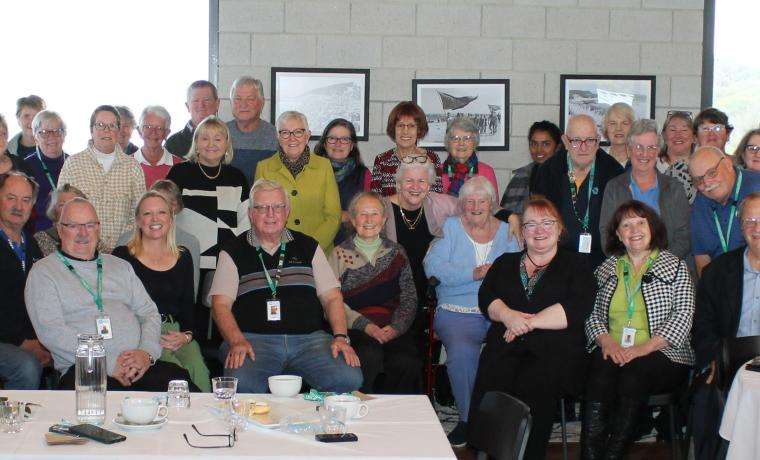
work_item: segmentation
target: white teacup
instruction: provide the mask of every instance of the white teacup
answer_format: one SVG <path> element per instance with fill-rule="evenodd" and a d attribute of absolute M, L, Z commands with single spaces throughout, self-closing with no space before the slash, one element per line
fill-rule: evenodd
<path fill-rule="evenodd" d="M 153 421 L 157 418 L 163 418 L 167 416 L 168 410 L 166 406 L 160 404 L 158 400 L 151 398 L 141 398 L 125 397 L 122 403 L 122 416 L 127 422 L 144 425 Z"/>
<path fill-rule="evenodd" d="M 324 402 L 326 406 L 338 406 L 346 408 L 347 417 L 352 419 L 361 418 L 368 414 L 368 405 L 361 402 L 361 399 L 352 395 L 333 395 L 325 398 Z"/>

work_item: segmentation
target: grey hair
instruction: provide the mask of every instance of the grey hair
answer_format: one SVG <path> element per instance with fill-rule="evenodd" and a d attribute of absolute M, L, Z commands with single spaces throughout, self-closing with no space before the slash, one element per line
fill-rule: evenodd
<path fill-rule="evenodd" d="M 463 210 L 466 199 L 472 194 L 481 193 L 485 194 L 491 202 L 491 209 L 494 210 L 498 208 L 498 198 L 493 186 L 489 180 L 482 176 L 475 176 L 464 182 L 459 191 L 459 204 Z"/>
<path fill-rule="evenodd" d="M 26 180 L 32 188 L 32 201 L 36 201 L 39 191 L 39 186 L 35 179 L 29 175 L 22 171 L 12 169 L 0 175 L 0 189 L 4 188 L 7 181 L 10 177 L 20 177 Z"/>
<path fill-rule="evenodd" d="M 143 109 L 139 119 L 139 123 L 137 128 L 140 133 L 144 122 L 145 117 L 151 114 L 156 115 L 164 120 L 165 124 L 165 129 L 170 129 L 171 123 L 171 118 L 170 114 L 166 108 L 160 105 L 149 105 Z"/>
<path fill-rule="evenodd" d="M 289 196 L 282 184 L 278 182 L 272 180 L 266 179 L 257 179 L 254 183 L 250 190 L 249 197 L 250 204 L 248 205 L 252 208 L 254 205 L 254 196 L 256 192 L 263 191 L 281 191 L 285 199 L 287 208 L 290 209 L 291 204 Z"/>
<path fill-rule="evenodd" d="M 633 146 L 635 137 L 645 134 L 652 133 L 656 135 L 658 147 L 662 148 L 664 141 L 660 131 L 658 129 L 656 121 L 651 119 L 639 119 L 633 123 L 629 132 L 627 141 L 629 146 Z"/>
<path fill-rule="evenodd" d="M 41 128 L 42 123 L 46 121 L 58 121 L 65 134 L 66 130 L 66 124 L 57 112 L 50 110 L 45 109 L 41 111 L 36 114 L 32 121 L 32 131 L 34 135 L 37 135 Z"/>
<path fill-rule="evenodd" d="M 755 200 L 760 200 L 760 191 L 755 191 L 745 196 L 742 200 L 739 206 L 738 211 L 739 218 L 743 220 L 744 216 L 745 209 L 748 203 Z"/>
<path fill-rule="evenodd" d="M 632 124 L 636 119 L 635 113 L 633 109 L 629 104 L 622 102 L 618 102 L 613 104 L 608 108 L 603 117 L 602 122 L 602 126 L 606 137 L 606 128 L 611 113 L 616 112 L 624 116 Z"/>
<path fill-rule="evenodd" d="M 396 171 L 395 178 L 395 182 L 397 186 L 399 186 L 405 173 L 410 170 L 417 169 L 421 168 L 427 170 L 431 187 L 435 182 L 437 176 L 436 172 L 435 167 L 432 162 L 428 158 L 425 163 L 417 163 L 419 162 L 407 163 L 401 162 L 398 167 Z"/>
<path fill-rule="evenodd" d="M 125 122 L 131 123 L 134 127 L 135 123 L 135 119 L 133 114 L 129 108 L 125 106 L 113 106 L 118 111 L 121 121 L 121 125 Z"/>
<path fill-rule="evenodd" d="M 237 78 L 232 84 L 230 91 L 230 100 L 234 99 L 235 93 L 239 86 L 254 86 L 257 88 L 260 98 L 264 99 L 264 94 L 263 85 L 260 80 L 248 75 L 244 75 Z"/>
<path fill-rule="evenodd" d="M 87 199 L 87 195 L 78 188 L 74 186 L 69 183 L 66 183 L 51 192 L 50 201 L 46 209 L 46 215 L 50 220 L 54 222 L 56 221 L 55 217 L 54 212 L 60 198 L 60 194 L 65 193 L 72 193 L 78 197 L 82 198 Z"/>
<path fill-rule="evenodd" d="M 357 209 L 358 203 L 361 199 L 368 198 L 377 200 L 381 206 L 381 213 L 384 217 L 387 211 L 386 204 L 379 193 L 371 191 L 363 191 L 356 194 L 350 201 L 347 207 L 347 211 L 352 218 L 355 218 L 357 214 Z"/>
<path fill-rule="evenodd" d="M 309 130 L 308 120 L 304 114 L 300 112 L 291 110 L 283 112 L 279 115 L 276 121 L 276 127 L 278 131 L 281 129 L 285 121 L 292 119 L 296 119 L 300 121 L 304 125 L 304 129 Z"/>
<path fill-rule="evenodd" d="M 479 146 L 480 138 L 479 131 L 473 120 L 469 117 L 463 117 L 465 116 L 453 118 L 448 124 L 445 134 L 447 141 L 445 144 L 446 149 L 450 154 L 451 150 L 449 139 L 450 141 L 451 132 L 456 128 L 475 135 L 475 150 Z"/>
<path fill-rule="evenodd" d="M 177 205 L 176 213 L 178 213 L 184 209 L 184 205 L 182 199 L 182 195 L 180 190 L 178 186 L 172 181 L 168 179 L 162 179 L 157 181 L 151 186 L 150 190 L 159 191 L 157 192 L 169 194 L 175 201 Z"/>
<path fill-rule="evenodd" d="M 97 211 L 92 203 L 89 199 L 81 197 L 76 197 L 65 203 L 61 209 L 61 213 L 59 217 L 59 222 L 66 209 L 72 205 L 77 204 L 85 204 L 89 205 L 92 209 L 99 224 L 100 219 L 97 215 Z"/>

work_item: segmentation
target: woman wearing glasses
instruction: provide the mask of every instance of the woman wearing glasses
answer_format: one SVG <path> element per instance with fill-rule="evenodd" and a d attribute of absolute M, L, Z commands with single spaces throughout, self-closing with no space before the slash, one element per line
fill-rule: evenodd
<path fill-rule="evenodd" d="M 479 159 L 476 152 L 480 140 L 479 129 L 470 117 L 456 117 L 448 123 L 445 136 L 448 156 L 444 162 L 442 179 L 444 192 L 456 197 L 465 181 L 475 176 L 483 176 L 490 182 L 498 197 L 498 185 L 493 168 Z"/>
<path fill-rule="evenodd" d="M 635 114 L 631 106 L 621 101 L 610 106 L 604 115 L 602 123 L 602 130 L 605 138 L 610 142 L 609 153 L 621 166 L 626 167 L 630 158 L 630 153 L 627 142 L 630 129 L 636 119 Z"/>
<path fill-rule="evenodd" d="M 276 123 L 280 147 L 277 153 L 265 160 L 258 162 L 254 179 L 268 179 L 281 184 L 290 197 L 291 206 L 287 224 L 288 228 L 301 232 L 317 240 L 325 252 L 329 254 L 341 222 L 341 209 L 338 188 L 330 161 L 323 157 L 311 154 L 308 144 L 311 134 L 305 114 L 295 111 L 286 111 L 279 116 Z"/>
<path fill-rule="evenodd" d="M 357 135 L 353 124 L 345 119 L 339 118 L 333 120 L 326 126 L 322 135 L 314 149 L 315 154 L 329 159 L 337 182 L 341 208 L 341 223 L 347 225 L 350 221 L 348 206 L 353 197 L 358 193 L 369 190 L 372 175 L 363 163 L 359 152 Z M 345 228 L 341 226 L 333 241 L 336 246 L 342 242 L 346 236 Z"/>
<path fill-rule="evenodd" d="M 677 180 L 683 187 L 690 205 L 694 201 L 696 194 L 688 167 L 689 158 L 694 149 L 695 143 L 695 137 L 692 122 L 692 116 L 690 112 L 678 111 L 669 111 L 662 129 L 662 136 L 665 144 L 658 156 L 657 165 L 658 171 Z"/>
<path fill-rule="evenodd" d="M 598 289 L 593 311 L 586 321 L 585 328 L 588 349 L 592 356 L 584 401 L 585 407 L 582 429 L 581 447 L 583 459 L 623 459 L 637 432 L 639 415 L 648 395 L 672 391 L 683 383 L 694 360 L 690 339 L 694 310 L 694 294 L 690 274 L 685 262 L 665 249 L 667 244 L 665 227 L 653 209 L 638 201 L 627 201 L 617 209 L 607 230 L 607 252 L 612 254 L 595 272 Z"/>
<path fill-rule="evenodd" d="M 397 146 L 378 155 L 375 159 L 372 173 L 371 190 L 384 196 L 389 196 L 397 193 L 396 184 L 396 170 L 403 161 L 411 162 L 416 157 L 427 157 L 434 166 L 436 178 L 430 185 L 432 192 L 443 193 L 440 159 L 435 152 L 417 147 L 418 141 L 426 136 L 429 128 L 425 113 L 417 104 L 411 101 L 402 101 L 393 108 L 389 115 L 385 133 Z"/>
<path fill-rule="evenodd" d="M 482 396 L 489 391 L 502 391 L 517 397 L 529 406 L 534 420 L 525 451 L 524 459 L 544 459 L 552 427 L 553 417 L 561 395 L 577 394 L 581 389 L 585 366 L 583 324 L 593 305 L 595 290 L 595 280 L 587 259 L 575 252 L 559 248 L 557 243 L 565 228 L 558 210 L 550 201 L 542 197 L 533 197 L 526 205 L 523 216 L 522 235 L 525 241 L 525 251 L 518 253 L 505 253 L 494 261 L 484 278 L 478 294 L 478 303 L 481 313 L 493 321 L 486 335 L 485 347 L 481 353 L 471 401 L 469 423 L 474 423 Z"/>
<path fill-rule="evenodd" d="M 745 134 L 734 153 L 734 160 L 738 167 L 750 170 L 760 172 L 760 129 L 753 129 Z"/>
<path fill-rule="evenodd" d="M 477 364 L 483 340 L 490 323 L 482 314 L 478 307 L 477 294 L 482 281 L 495 259 L 505 252 L 516 252 L 520 249 L 516 238 L 509 234 L 509 225 L 495 218 L 492 213 L 497 206 L 498 196 L 489 180 L 479 175 L 465 182 L 459 190 L 459 203 L 463 215 L 446 219 L 443 228 L 443 237 L 434 241 L 424 260 L 425 273 L 429 277 L 436 277 L 440 282 L 436 289 L 438 303 L 434 319 L 434 328 L 446 348 L 446 367 L 459 412 L 459 423 L 448 436 L 452 446 L 462 446 L 465 440 L 470 398 L 477 369 Z"/>
<path fill-rule="evenodd" d="M 631 153 L 631 167 L 622 174 L 610 180 L 605 189 L 603 198 L 599 224 L 603 247 L 607 247 L 609 234 L 607 230 L 613 215 L 621 204 L 633 199 L 645 203 L 659 215 L 663 222 L 667 231 L 668 250 L 680 258 L 685 259 L 690 252 L 690 233 L 689 224 L 690 208 L 685 194 L 678 181 L 657 171 L 655 161 L 663 143 L 654 120 L 642 119 L 635 122 L 631 127 L 628 142 L 628 148 Z"/>

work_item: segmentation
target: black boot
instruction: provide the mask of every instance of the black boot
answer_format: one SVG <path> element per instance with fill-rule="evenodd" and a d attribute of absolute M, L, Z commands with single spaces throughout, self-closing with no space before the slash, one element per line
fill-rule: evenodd
<path fill-rule="evenodd" d="M 611 419 L 609 439 L 606 448 L 605 460 L 622 460 L 637 433 L 639 416 L 642 408 L 642 401 L 637 399 L 625 398 L 621 398 L 616 411 Z"/>
<path fill-rule="evenodd" d="M 596 401 L 585 401 L 582 419 L 581 446 L 581 460 L 601 460 L 606 444 L 608 419 L 609 414 L 610 404 L 608 403 Z"/>

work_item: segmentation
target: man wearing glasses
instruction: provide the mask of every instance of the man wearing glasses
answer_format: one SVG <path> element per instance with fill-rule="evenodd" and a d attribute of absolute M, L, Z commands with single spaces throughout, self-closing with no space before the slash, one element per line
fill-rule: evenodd
<path fill-rule="evenodd" d="M 102 105 L 95 109 L 90 119 L 90 126 L 92 138 L 86 150 L 69 158 L 62 168 L 58 183 L 73 185 L 83 192 L 91 200 L 102 223 L 100 234 L 103 250 L 110 253 L 120 235 L 134 226 L 134 210 L 137 202 L 146 189 L 143 171 L 136 160 L 122 151 L 118 143 L 118 138 L 120 127 L 120 117 L 116 108 L 109 105 Z"/>
<path fill-rule="evenodd" d="M 760 190 L 760 173 L 736 168 L 730 159 L 716 146 L 703 146 L 695 151 L 689 164 L 692 181 L 698 192 L 691 211 L 692 249 L 698 274 L 701 274 L 704 267 L 717 257 L 744 244 L 737 216 L 737 206 L 746 195 Z"/>
<path fill-rule="evenodd" d="M 250 76 L 241 76 L 233 82 L 230 92 L 233 120 L 227 122 L 233 144 L 234 154 L 231 165 L 238 168 L 245 176 L 249 184 L 253 183 L 253 179 L 258 162 L 272 156 L 278 148 L 277 131 L 272 124 L 260 118 L 261 112 L 264 105 L 264 95 L 261 81 Z"/>
<path fill-rule="evenodd" d="M 219 254 L 217 267 L 209 295 L 215 321 L 224 340 L 220 350 L 220 359 L 225 365 L 224 375 L 238 378 L 238 393 L 267 393 L 269 376 L 286 373 L 301 375 L 314 388 L 320 391 L 347 392 L 358 389 L 362 382 L 359 359 L 350 344 L 340 285 L 316 240 L 302 233 L 285 228 L 290 210 L 290 202 L 283 186 L 271 180 L 258 179 L 251 188 L 249 216 L 252 229 L 225 243 Z"/>
<path fill-rule="evenodd" d="M 562 244 L 567 249 L 589 255 L 591 264 L 594 268 L 604 260 L 599 229 L 600 214 L 605 187 L 610 180 L 623 172 L 622 166 L 613 158 L 599 148 L 599 135 L 595 121 L 590 116 L 581 114 L 571 117 L 568 122 L 566 132 L 562 139 L 566 150 L 557 153 L 541 165 L 531 193 L 544 195 L 557 207 L 566 226 L 567 234 Z"/>

